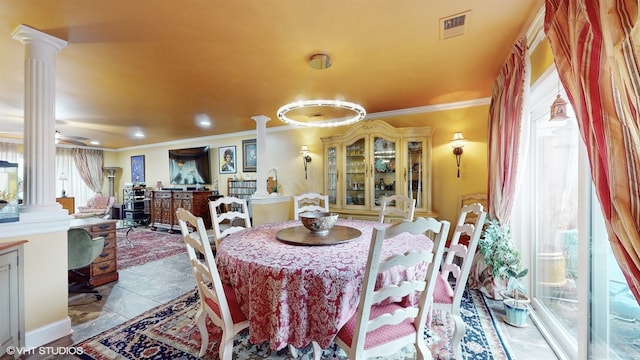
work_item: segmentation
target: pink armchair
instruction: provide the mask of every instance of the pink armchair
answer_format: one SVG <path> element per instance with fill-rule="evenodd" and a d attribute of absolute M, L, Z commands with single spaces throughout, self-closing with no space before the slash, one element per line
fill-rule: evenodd
<path fill-rule="evenodd" d="M 111 214 L 111 209 L 115 203 L 115 197 L 104 196 L 100 194 L 96 194 L 96 195 L 88 200 L 86 206 L 78 206 L 78 211 L 73 215 L 77 218 L 86 217 L 100 217 L 109 218 Z"/>

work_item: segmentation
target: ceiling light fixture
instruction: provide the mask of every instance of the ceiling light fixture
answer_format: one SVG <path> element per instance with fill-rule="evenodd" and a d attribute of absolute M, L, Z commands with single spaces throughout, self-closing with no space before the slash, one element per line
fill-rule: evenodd
<path fill-rule="evenodd" d="M 555 100 L 552 104 L 550 108 L 550 117 L 549 121 L 563 121 L 568 119 L 567 112 L 567 102 L 562 97 L 560 93 L 560 81 L 558 77 L 558 83 L 557 96 Z"/>
<path fill-rule="evenodd" d="M 277 116 L 280 120 L 288 124 L 301 126 L 314 127 L 334 127 L 348 125 L 355 123 L 363 119 L 366 115 L 365 109 L 360 105 L 349 101 L 325 99 L 316 99 L 314 100 L 306 100 L 296 101 L 286 104 L 278 109 Z M 324 54 L 313 54 L 309 61 L 309 66 L 314 69 L 321 70 L 329 68 L 332 64 L 328 55 Z M 330 110 L 331 115 L 325 117 L 321 109 Z"/>

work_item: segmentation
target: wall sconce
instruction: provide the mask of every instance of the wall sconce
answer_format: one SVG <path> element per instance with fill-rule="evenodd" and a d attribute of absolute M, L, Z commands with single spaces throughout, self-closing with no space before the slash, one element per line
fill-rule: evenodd
<path fill-rule="evenodd" d="M 466 141 L 461 132 L 455 132 L 453 138 L 450 143 L 452 148 L 453 148 L 453 154 L 454 154 L 456 158 L 457 168 L 457 176 L 459 179 L 460 175 L 460 158 L 463 152 L 463 148 L 465 145 L 465 141 Z"/>
<path fill-rule="evenodd" d="M 69 179 L 68 178 L 67 175 L 63 172 L 62 171 L 59 175 L 58 180 L 60 180 L 62 184 L 61 198 L 62 197 L 66 197 L 66 192 L 64 189 L 65 181 Z"/>
<path fill-rule="evenodd" d="M 312 161 L 312 159 L 309 154 L 308 156 L 309 151 L 307 146 L 306 145 L 302 145 L 301 148 L 300 153 L 302 156 L 304 166 L 305 174 L 305 179 L 307 179 L 307 164 Z"/>

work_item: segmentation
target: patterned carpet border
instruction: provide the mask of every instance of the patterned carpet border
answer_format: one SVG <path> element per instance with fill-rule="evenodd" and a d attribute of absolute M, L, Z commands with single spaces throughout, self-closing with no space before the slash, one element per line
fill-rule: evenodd
<path fill-rule="evenodd" d="M 90 360 L 123 359 L 195 359 L 200 346 L 200 336 L 195 326 L 194 318 L 198 303 L 198 294 L 194 290 L 103 333 L 77 344 L 84 352 L 81 358 Z M 503 340 L 495 321 L 483 297 L 478 291 L 466 291 L 462 301 L 461 314 L 467 325 L 467 330 L 461 345 L 464 359 L 501 360 L 510 360 L 514 359 L 507 344 Z M 431 349 L 435 359 L 444 360 L 453 359 L 453 353 L 448 341 L 453 331 L 452 322 L 448 313 L 435 313 L 432 327 L 425 334 L 426 340 Z M 292 359 L 287 348 L 279 351 L 270 350 L 267 343 L 255 345 L 248 342 L 247 330 L 236 336 L 234 343 L 234 359 L 275 359 L 279 360 Z M 217 352 L 220 336 L 218 328 L 209 323 L 210 343 L 204 359 L 219 359 Z M 330 348 L 323 351 L 322 359 L 335 360 L 344 360 L 348 358 L 334 343 Z M 414 351 L 412 347 L 403 350 L 392 357 L 377 359 L 390 359 L 397 360 L 414 358 Z M 299 360 L 312 360 L 312 348 L 299 349 Z"/>
<path fill-rule="evenodd" d="M 187 251 L 182 237 L 180 233 L 171 234 L 165 231 L 158 230 L 154 231 L 141 227 L 130 229 L 120 229 L 116 231 L 117 257 L 117 267 L 119 271 L 129 267 L 143 264 L 185 252 Z"/>

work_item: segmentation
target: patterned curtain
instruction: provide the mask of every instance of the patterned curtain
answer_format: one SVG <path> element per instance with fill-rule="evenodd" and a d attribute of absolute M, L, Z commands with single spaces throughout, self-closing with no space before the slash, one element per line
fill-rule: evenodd
<path fill-rule="evenodd" d="M 93 149 L 73 148 L 75 164 L 80 174 L 85 183 L 96 193 L 101 193 L 102 191 L 104 179 L 103 172 L 103 166 L 104 162 L 103 157 L 103 151 Z"/>
<path fill-rule="evenodd" d="M 489 167 L 489 182 L 488 189 L 489 217 L 506 225 L 510 224 L 511 214 L 516 188 L 516 178 L 518 166 L 524 100 L 528 95 L 530 67 L 527 54 L 528 47 L 525 39 L 521 38 L 514 45 L 511 53 L 500 71 L 492 89 L 492 97 L 489 112 L 489 133 L 488 137 L 489 155 L 488 161 Z"/>
<path fill-rule="evenodd" d="M 523 112 L 524 104 L 529 92 L 529 81 L 530 65 L 527 54 L 528 48 L 525 38 L 520 38 L 513 46 L 510 54 L 498 75 L 492 89 L 492 98 L 489 111 L 489 174 L 488 197 L 489 208 L 488 213 L 489 218 L 496 220 L 505 225 L 509 225 L 516 189 L 516 177 L 518 169 L 518 159 L 521 154 L 520 141 L 523 123 Z M 486 295 L 495 299 L 501 299 L 499 292 L 505 288 L 504 282 L 499 279 L 494 279 L 481 253 L 477 252 L 474 257 L 468 285 L 475 289 L 479 289 Z"/>
<path fill-rule="evenodd" d="M 636 299 L 640 301 L 640 135 L 638 111 L 640 107 L 640 69 L 635 48 L 634 35 L 638 37 L 638 3 L 634 0 L 546 0 L 545 31 L 550 42 L 559 76 L 575 111 L 581 135 L 585 143 L 591 167 L 592 178 L 605 220 L 610 243 L 616 258 Z"/>

